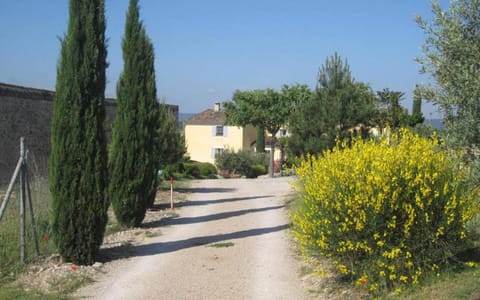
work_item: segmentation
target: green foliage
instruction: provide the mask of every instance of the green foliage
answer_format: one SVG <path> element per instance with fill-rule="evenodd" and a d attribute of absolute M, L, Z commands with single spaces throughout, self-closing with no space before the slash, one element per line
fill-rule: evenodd
<path fill-rule="evenodd" d="M 205 178 L 216 178 L 217 170 L 215 166 L 215 165 L 205 162 L 201 162 L 197 164 L 200 172 L 200 177 Z"/>
<path fill-rule="evenodd" d="M 4 212 L 0 225 L 0 284 L 13 280 L 19 272 L 23 271 L 23 267 L 20 261 L 20 249 L 19 251 L 20 237 L 19 226 L 20 225 L 18 192 L 14 192 Z M 40 254 L 47 256 L 54 253 L 58 253 L 51 237 L 50 216 L 50 195 L 48 182 L 42 181 L 30 183 L 33 208 L 39 241 Z M 37 254 L 34 245 L 31 219 L 27 209 L 26 222 L 26 261 L 28 262 L 35 259 Z M 5 191 L 0 189 L 0 194 Z"/>
<path fill-rule="evenodd" d="M 249 178 L 256 178 L 261 175 L 267 174 L 267 169 L 262 165 L 256 164 L 256 165 L 249 166 L 251 167 L 247 170 L 246 177 Z"/>
<path fill-rule="evenodd" d="M 192 161 L 193 162 L 184 163 L 184 173 L 187 177 L 192 178 L 202 179 L 203 178 L 216 178 L 217 170 L 215 166 L 213 164 L 204 162 L 200 162 Z"/>
<path fill-rule="evenodd" d="M 105 194 L 107 183 L 107 161 L 106 140 L 103 125 L 105 114 L 104 100 L 106 59 L 104 1 L 100 0 L 84 1 L 70 0 L 68 31 L 61 43 L 61 53 L 57 73 L 56 92 L 52 119 L 50 169 L 50 188 L 52 196 L 52 228 L 54 241 L 65 260 L 80 264 L 93 264 L 95 256 L 102 242 L 107 218 L 107 209 L 108 205 Z"/>
<path fill-rule="evenodd" d="M 421 138 L 404 129 L 392 136 L 379 141 L 355 139 L 349 148 L 346 143 L 339 144 L 331 151 L 318 158 L 312 156 L 302 162 L 297 169 L 304 203 L 293 217 L 295 235 L 301 243 L 304 252 L 318 254 L 331 259 L 341 274 L 373 292 L 383 289 L 399 288 L 403 285 L 416 284 L 427 273 L 437 273 L 468 246 L 467 224 L 478 212 L 478 191 L 469 189 L 465 182 L 469 169 L 459 163 L 457 154 L 440 149 L 436 138 Z"/>
<path fill-rule="evenodd" d="M 433 19 L 429 22 L 418 16 L 417 22 L 425 34 L 425 41 L 422 49 L 424 56 L 417 59 L 421 66 L 421 72 L 430 74 L 436 82 L 436 86 L 427 87 L 421 92 L 424 97 L 438 105 L 445 118 L 446 141 L 451 145 L 467 149 L 468 160 L 480 160 L 480 103 L 480 25 L 480 0 L 459 0 L 450 2 L 450 8 L 443 11 L 437 1 L 432 3 Z"/>
<path fill-rule="evenodd" d="M 212 163 L 192 161 L 187 157 L 181 161 L 174 164 L 167 165 L 162 171 L 161 176 L 162 180 L 169 180 L 172 175 L 176 179 L 181 179 L 185 178 L 190 179 L 216 179 L 217 171 L 216 167 Z"/>
<path fill-rule="evenodd" d="M 228 176 L 234 176 L 238 175 L 253 178 L 265 173 L 268 166 L 268 157 L 263 153 L 257 153 L 245 150 L 241 150 L 236 152 L 230 150 L 226 150 L 216 156 L 215 163 L 218 169 L 223 171 L 223 172 L 227 171 Z"/>
<path fill-rule="evenodd" d="M 289 128 L 291 135 L 288 142 L 289 155 L 300 156 L 308 153 L 313 154 L 319 153 L 334 146 L 335 136 L 350 137 L 350 130 L 360 124 L 367 125 L 372 117 L 374 110 L 374 96 L 369 85 L 355 82 L 351 75 L 348 63 L 336 53 L 327 59 L 319 71 L 316 91 L 312 93 L 306 88 L 297 91 L 299 101 L 295 101 L 295 107 L 290 119 Z"/>
<path fill-rule="evenodd" d="M 413 93 L 413 97 L 412 114 L 413 115 L 421 114 L 422 113 L 421 109 L 422 103 L 422 97 L 421 90 L 420 86 L 416 85 L 416 86 Z"/>
<path fill-rule="evenodd" d="M 400 126 L 402 118 L 406 115 L 408 115 L 407 111 L 400 105 L 400 101 L 404 99 L 404 92 L 392 91 L 387 88 L 377 92 L 377 100 L 376 98 L 378 108 L 377 117 L 378 118 L 377 125 L 383 128 L 389 127 L 394 130 Z"/>
<path fill-rule="evenodd" d="M 258 127 L 257 126 L 256 135 L 256 152 L 261 153 L 261 152 L 265 152 L 265 128 L 262 126 Z"/>
<path fill-rule="evenodd" d="M 46 294 L 42 292 L 34 290 L 29 290 L 27 291 L 20 287 L 16 288 L 12 287 L 3 287 L 0 290 L 0 299 L 4 299 L 27 300 L 65 300 L 70 298 L 68 296 L 55 293 L 50 293 Z"/>
<path fill-rule="evenodd" d="M 184 174 L 189 178 L 200 178 L 200 171 L 199 164 L 196 162 L 187 162 L 183 164 L 184 166 Z"/>
<path fill-rule="evenodd" d="M 157 173 L 159 162 L 157 149 L 159 110 L 156 95 L 153 46 L 147 35 L 139 18 L 138 0 L 131 0 L 128 11 L 125 28 L 125 34 L 122 44 L 124 63 L 124 69 L 120 77 L 117 87 L 118 104 L 113 131 L 113 136 L 110 150 L 109 167 L 111 173 L 109 185 L 109 194 L 117 220 L 122 226 L 131 227 L 140 226 L 145 216 L 147 208 L 153 203 L 157 187 Z"/>
<path fill-rule="evenodd" d="M 160 168 L 164 168 L 165 166 L 179 162 L 186 152 L 184 135 L 183 136 L 178 127 L 177 121 L 174 115 L 164 103 L 161 103 L 160 106 L 158 136 L 159 134 L 158 149 L 158 154 L 160 161 Z"/>
<path fill-rule="evenodd" d="M 250 124 L 256 127 L 263 128 L 270 133 L 272 140 L 272 151 L 270 151 L 270 176 L 273 176 L 274 151 L 275 147 L 275 136 L 282 126 L 286 124 L 292 107 L 293 99 L 287 97 L 285 91 L 289 87 L 285 86 L 281 93 L 271 89 L 248 91 L 235 91 L 231 102 L 224 102 L 226 119 L 226 123 L 230 125 L 245 126 Z"/>

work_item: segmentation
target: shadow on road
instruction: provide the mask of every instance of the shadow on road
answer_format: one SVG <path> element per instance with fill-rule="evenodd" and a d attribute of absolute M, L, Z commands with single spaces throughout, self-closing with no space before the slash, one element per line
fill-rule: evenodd
<path fill-rule="evenodd" d="M 218 193 L 233 192 L 237 189 L 233 188 L 209 188 L 201 187 L 198 187 L 194 188 L 179 188 L 174 190 L 181 193 Z"/>
<path fill-rule="evenodd" d="M 157 227 L 167 225 L 179 225 L 206 222 L 244 215 L 246 214 L 260 212 L 277 209 L 284 208 L 284 205 L 278 205 L 280 206 L 275 206 L 260 208 L 240 210 L 238 211 L 225 212 L 209 215 L 194 217 L 169 217 L 156 221 L 143 223 L 141 227 Z"/>
<path fill-rule="evenodd" d="M 224 199 L 208 200 L 189 201 L 177 203 L 175 203 L 175 207 L 180 208 L 180 207 L 197 206 L 224 203 L 240 201 L 251 200 L 255 199 L 270 198 L 274 196 L 251 196 L 253 197 L 248 197 L 228 198 Z M 156 204 L 152 206 L 151 210 L 160 210 L 165 209 L 170 207 L 170 203 L 159 203 L 161 204 Z"/>
<path fill-rule="evenodd" d="M 127 251 L 123 251 L 112 257 L 106 253 L 100 253 L 101 262 L 105 263 L 114 260 L 134 256 L 147 256 L 173 252 L 194 247 L 207 245 L 209 244 L 255 236 L 267 234 L 282 231 L 289 228 L 291 224 L 286 224 L 277 226 L 245 230 L 231 233 L 214 235 L 210 236 L 195 237 L 183 240 L 162 242 L 128 247 Z"/>

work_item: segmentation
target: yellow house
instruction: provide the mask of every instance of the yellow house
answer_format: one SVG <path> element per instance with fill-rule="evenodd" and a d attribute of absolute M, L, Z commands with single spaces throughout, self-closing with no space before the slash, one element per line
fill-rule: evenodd
<path fill-rule="evenodd" d="M 242 150 L 249 150 L 253 151 L 253 145 L 256 139 L 256 129 L 252 126 L 241 127 L 233 126 L 225 126 L 225 113 L 221 108 L 219 103 L 215 103 L 214 108 L 206 110 L 198 114 L 193 116 L 185 121 L 185 140 L 188 154 L 192 160 L 203 162 L 207 162 L 214 163 L 216 155 L 227 149 L 235 151 Z"/>

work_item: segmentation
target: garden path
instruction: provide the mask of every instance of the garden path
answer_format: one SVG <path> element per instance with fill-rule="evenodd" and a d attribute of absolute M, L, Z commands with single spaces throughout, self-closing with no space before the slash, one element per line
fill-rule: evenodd
<path fill-rule="evenodd" d="M 296 257 L 289 229 L 289 221 L 285 204 L 288 194 L 292 191 L 289 177 L 280 178 L 230 179 L 192 181 L 186 203 L 182 202 L 177 210 L 178 217 L 163 219 L 160 224 L 143 224 L 147 226 L 161 226 L 161 235 L 147 239 L 141 244 L 132 246 L 130 258 L 111 260 L 107 273 L 99 277 L 97 281 L 77 291 L 75 296 L 81 298 L 108 299 L 307 299 L 299 274 L 300 262 Z"/>

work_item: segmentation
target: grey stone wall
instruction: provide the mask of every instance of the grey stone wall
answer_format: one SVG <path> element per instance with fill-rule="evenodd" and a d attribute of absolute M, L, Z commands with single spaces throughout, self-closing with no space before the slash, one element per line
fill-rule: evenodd
<path fill-rule="evenodd" d="M 50 131 L 54 92 L 46 90 L 17 86 L 8 84 L 0 83 L 0 184 L 8 183 L 13 173 L 19 157 L 20 147 L 20 137 L 25 137 L 25 144 L 28 149 L 28 156 L 29 170 L 33 176 L 46 177 L 48 173 L 48 162 L 50 151 Z M 107 99 L 105 103 L 106 105 L 106 120 L 105 126 L 107 137 L 111 137 L 112 126 L 116 110 L 116 103 L 115 99 Z M 171 109 L 178 118 L 178 106 L 174 105 L 168 105 Z"/>

